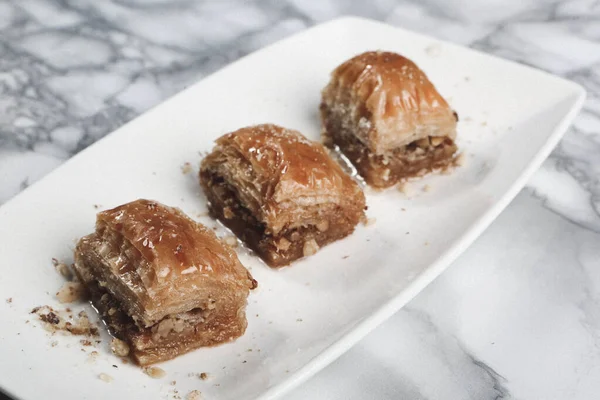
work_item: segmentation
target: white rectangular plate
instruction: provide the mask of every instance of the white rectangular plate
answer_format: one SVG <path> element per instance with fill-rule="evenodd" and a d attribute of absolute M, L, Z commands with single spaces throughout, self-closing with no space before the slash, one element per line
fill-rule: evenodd
<path fill-rule="evenodd" d="M 509 202 L 553 148 L 582 104 L 585 92 L 575 84 L 523 66 L 372 21 L 346 17 L 311 29 L 249 56 L 189 88 L 72 158 L 49 176 L 0 208 L 0 238 L 2 269 L 0 276 L 0 387 L 19 399 L 50 399 L 163 398 L 199 389 L 205 399 L 271 399 L 288 391 L 333 360 L 416 295 L 451 263 L 490 223 Z M 465 156 L 465 165 L 448 176 L 430 176 L 412 185 L 414 194 L 407 196 L 394 189 L 382 192 L 367 191 L 368 214 L 376 223 L 359 227 L 354 234 L 283 270 L 272 270 L 241 249 L 240 258 L 259 282 L 259 287 L 249 298 L 248 314 L 249 324 L 246 334 L 236 342 L 209 349 L 201 349 L 161 365 L 168 375 L 156 381 L 110 354 L 107 336 L 98 347 L 81 349 L 78 337 L 56 335 L 51 337 L 28 312 L 35 306 L 48 304 L 62 309 L 54 295 L 63 282 L 50 263 L 52 256 L 70 262 L 75 240 L 92 231 L 97 211 L 139 198 L 153 199 L 179 208 L 209 226 L 217 225 L 207 217 L 197 216 L 207 209 L 195 172 L 183 175 L 181 166 L 188 161 L 197 169 L 200 153 L 210 150 L 216 137 L 239 127 L 267 121 L 298 129 L 311 139 L 319 140 L 320 126 L 318 111 L 321 91 L 335 66 L 357 53 L 374 49 L 394 50 L 416 61 L 460 115 L 458 143 Z M 210 378 L 205 381 L 187 375 L 206 371 Z M 110 384 L 97 378 L 103 372 L 115 378 Z M 100 353 L 95 362 L 87 355 L 93 349 Z M 73 305 L 74 310 L 90 308 L 82 303 Z"/>

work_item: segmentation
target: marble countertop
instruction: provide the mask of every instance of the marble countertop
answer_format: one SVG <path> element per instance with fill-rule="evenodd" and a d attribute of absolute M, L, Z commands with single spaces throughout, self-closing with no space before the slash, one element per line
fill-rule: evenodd
<path fill-rule="evenodd" d="M 352 14 L 381 20 L 533 66 L 578 82 L 588 90 L 588 99 L 570 131 L 526 187 L 477 242 L 439 278 L 405 308 L 286 399 L 477 399 L 597 399 L 600 392 L 600 3 L 596 0 L 488 0 L 362 1 L 322 0 L 251 1 L 133 0 L 5 0 L 0 2 L 0 203 L 6 201 L 82 149 L 169 96 L 240 57 L 309 26 L 342 15 Z"/>

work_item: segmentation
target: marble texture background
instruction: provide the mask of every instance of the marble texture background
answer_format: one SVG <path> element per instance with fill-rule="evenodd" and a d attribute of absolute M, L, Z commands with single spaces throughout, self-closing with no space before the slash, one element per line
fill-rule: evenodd
<path fill-rule="evenodd" d="M 341 358 L 286 398 L 291 399 L 474 399 L 583 400 L 599 398 L 600 383 L 600 2 L 596 0 L 449 0 L 399 1 L 285 0 L 251 1 L 135 0 L 0 0 L 0 203 L 5 202 L 76 153 L 169 96 L 240 57 L 266 45 L 322 21 L 349 14 L 381 20 L 549 71 L 581 83 L 588 91 L 588 99 L 570 131 L 528 185 L 483 236 L 455 264 L 406 307 Z"/>

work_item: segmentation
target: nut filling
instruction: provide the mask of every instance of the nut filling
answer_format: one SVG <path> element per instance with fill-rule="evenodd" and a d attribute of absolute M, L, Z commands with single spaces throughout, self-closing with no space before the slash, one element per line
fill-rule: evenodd
<path fill-rule="evenodd" d="M 212 216 L 220 220 L 253 250 L 257 252 L 270 266 L 277 267 L 285 266 L 292 260 L 312 255 L 317 252 L 320 247 L 344 237 L 353 231 L 354 226 L 340 210 L 333 210 L 333 219 L 336 223 L 330 223 L 330 217 L 305 226 L 285 227 L 276 234 L 269 233 L 265 225 L 257 220 L 248 209 L 240 201 L 234 188 L 218 175 L 206 171 L 202 173 L 201 179 L 209 184 L 206 192 L 209 202 L 209 209 Z"/>

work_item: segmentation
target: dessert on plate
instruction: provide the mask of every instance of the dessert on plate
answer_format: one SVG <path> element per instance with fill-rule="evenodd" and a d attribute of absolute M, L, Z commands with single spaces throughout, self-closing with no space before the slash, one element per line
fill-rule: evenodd
<path fill-rule="evenodd" d="M 430 171 L 449 167 L 457 150 L 455 142 L 458 117 L 420 68 L 412 61 L 398 54 L 389 52 L 371 51 L 356 56 L 337 67 L 332 73 L 330 83 L 323 89 L 320 109 L 326 144 L 331 147 L 338 146 L 342 153 L 351 161 L 368 184 L 377 188 L 389 187 L 406 178 L 418 176 Z"/>
<path fill-rule="evenodd" d="M 269 265 L 273 267 L 285 266 L 296 259 L 314 254 L 320 247 L 349 235 L 364 217 L 365 197 L 360 187 L 329 155 L 326 149 L 320 144 L 307 139 L 297 131 L 270 124 L 264 124 L 240 129 L 219 138 L 214 149 L 202 162 L 200 169 L 200 182 L 208 198 L 211 213 L 228 227 Z"/>
<path fill-rule="evenodd" d="M 235 253 L 218 239 L 212 231 L 190 219 L 179 210 L 153 201 L 141 199 L 98 213 L 95 232 L 79 240 L 75 250 L 75 272 L 90 294 L 93 305 L 97 308 L 112 334 L 128 344 L 133 357 L 141 366 L 167 360 L 202 346 L 209 346 L 233 340 L 243 334 L 247 325 L 245 309 L 249 291 L 256 287 L 256 282 L 239 261 Z"/>

